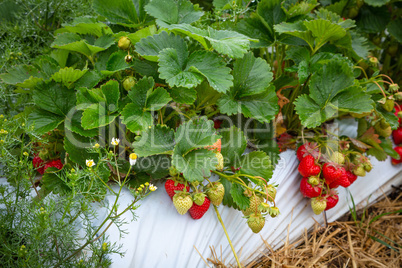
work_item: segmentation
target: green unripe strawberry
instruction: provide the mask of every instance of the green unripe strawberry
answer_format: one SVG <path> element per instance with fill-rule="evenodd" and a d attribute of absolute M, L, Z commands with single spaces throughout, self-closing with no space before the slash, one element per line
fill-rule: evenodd
<path fill-rule="evenodd" d="M 308 178 L 308 183 L 312 185 L 313 186 L 314 186 L 318 185 L 320 181 L 319 177 L 315 176 L 312 176 Z"/>
<path fill-rule="evenodd" d="M 271 207 L 268 203 L 264 203 L 264 202 L 259 205 L 259 210 L 263 213 L 265 213 L 269 211 Z"/>
<path fill-rule="evenodd" d="M 206 195 L 203 193 L 198 193 L 194 195 L 193 198 L 194 203 L 198 205 L 199 206 L 203 205 L 205 200 Z"/>
<path fill-rule="evenodd" d="M 268 185 L 267 188 L 268 195 L 267 198 L 269 202 L 274 202 L 277 192 L 276 188 L 272 185 Z"/>
<path fill-rule="evenodd" d="M 254 233 L 258 233 L 261 231 L 265 224 L 265 218 L 260 214 L 258 214 L 252 213 L 247 220 L 247 223 L 249 227 Z"/>
<path fill-rule="evenodd" d="M 370 172 L 372 169 L 372 165 L 369 159 L 367 162 L 363 164 L 363 167 L 365 171 Z"/>
<path fill-rule="evenodd" d="M 379 135 L 383 137 L 389 137 L 391 135 L 392 131 L 390 124 L 385 121 L 386 120 L 381 120 L 381 121 L 376 123 L 374 126 L 374 128 Z"/>
<path fill-rule="evenodd" d="M 278 215 L 279 215 L 280 212 L 278 208 L 276 207 L 271 207 L 268 212 L 271 217 L 274 218 Z"/>
<path fill-rule="evenodd" d="M 224 196 L 225 190 L 224 186 L 219 182 L 213 182 L 212 185 L 210 184 L 207 185 L 207 195 L 213 205 L 218 206 L 221 204 Z"/>
<path fill-rule="evenodd" d="M 217 163 L 216 168 L 218 170 L 222 170 L 224 167 L 224 160 L 223 156 L 220 152 L 216 152 L 215 154 L 218 161 L 218 165 Z"/>
<path fill-rule="evenodd" d="M 385 103 L 383 104 L 382 105 L 382 106 L 386 111 L 391 112 L 394 108 L 394 100 L 392 99 L 386 99 Z"/>
<path fill-rule="evenodd" d="M 189 194 L 187 193 L 176 193 L 173 198 L 173 203 L 175 207 L 179 214 L 183 215 L 192 207 L 193 203 L 193 202 Z"/>
<path fill-rule="evenodd" d="M 321 214 L 325 209 L 327 205 L 327 201 L 326 203 L 325 199 L 321 198 L 317 197 L 319 198 L 312 198 L 311 201 L 311 206 L 313 210 L 313 212 L 317 215 Z"/>
<path fill-rule="evenodd" d="M 356 4 L 359 9 L 361 6 L 363 6 L 364 2 L 364 0 L 356 0 Z"/>
<path fill-rule="evenodd" d="M 259 196 L 255 195 L 253 195 L 249 198 L 250 202 L 250 206 L 246 209 L 242 211 L 244 216 L 248 216 L 253 213 L 259 213 L 258 206 L 263 202 L 263 198 Z"/>
<path fill-rule="evenodd" d="M 350 7 L 348 14 L 348 18 L 354 19 L 352 18 L 354 18 L 358 15 L 359 11 L 359 8 L 357 7 L 352 7 L 351 9 Z"/>
<path fill-rule="evenodd" d="M 130 46 L 131 42 L 130 41 L 127 37 L 123 36 L 119 39 L 118 43 L 118 47 L 123 50 L 127 50 Z"/>
<path fill-rule="evenodd" d="M 362 177 L 366 176 L 366 171 L 362 165 L 360 165 L 358 166 L 353 169 L 353 173 L 357 176 Z"/>
<path fill-rule="evenodd" d="M 394 93 L 398 92 L 399 88 L 399 85 L 395 83 L 391 84 L 389 87 L 389 91 L 393 93 Z"/>
<path fill-rule="evenodd" d="M 398 92 L 394 94 L 394 96 L 395 100 L 400 101 L 402 100 L 402 92 Z M 398 116 L 401 117 L 402 117 L 402 116 Z"/>
<path fill-rule="evenodd" d="M 333 162 L 341 165 L 344 164 L 345 160 L 345 158 L 343 154 L 337 151 L 336 151 L 331 155 L 330 160 Z"/>
<path fill-rule="evenodd" d="M 135 78 L 131 76 L 127 77 L 123 82 L 123 88 L 127 91 L 131 90 L 134 86 L 136 82 Z"/>
<path fill-rule="evenodd" d="M 126 55 L 125 58 L 126 63 L 131 63 L 133 59 L 134 58 L 130 55 Z"/>

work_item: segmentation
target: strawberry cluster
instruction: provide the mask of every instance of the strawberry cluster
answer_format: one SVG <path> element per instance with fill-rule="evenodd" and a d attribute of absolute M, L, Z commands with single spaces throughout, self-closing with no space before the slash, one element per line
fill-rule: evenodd
<path fill-rule="evenodd" d="M 357 152 L 348 150 L 348 146 L 344 146 L 343 150 L 332 151 L 324 154 L 322 148 L 316 143 L 311 142 L 306 142 L 297 149 L 297 157 L 300 162 L 298 168 L 299 173 L 303 176 L 300 185 L 300 190 L 304 197 L 310 198 L 313 211 L 317 215 L 324 211 L 335 207 L 339 200 L 338 194 L 335 189 L 339 187 L 347 188 L 356 181 L 358 176 L 362 177 L 366 175 L 366 171 L 368 172 L 373 168 L 368 158 Z"/>
<path fill-rule="evenodd" d="M 402 107 L 398 105 L 395 105 L 395 114 L 399 119 L 399 125 L 398 129 L 394 130 L 393 129 L 392 135 L 394 143 L 397 145 L 394 149 L 398 154 L 399 154 L 400 158 L 399 160 L 392 158 L 391 163 L 395 165 L 398 164 L 402 163 L 402 125 L 401 121 L 402 115 Z"/>
<path fill-rule="evenodd" d="M 190 189 L 189 183 L 183 179 L 180 175 L 167 179 L 165 185 L 165 189 L 167 193 L 172 200 L 175 207 L 179 214 L 183 215 L 189 212 L 190 216 L 194 219 L 198 219 L 202 218 L 204 214 L 208 211 L 211 203 L 216 206 L 219 206 L 222 202 L 224 195 L 224 189 L 223 185 L 219 182 L 214 182 L 207 184 L 205 193 L 203 190 L 204 187 L 201 185 L 197 187 L 195 184 L 192 184 Z M 193 192 L 189 192 L 191 188 L 192 188 Z"/>
<path fill-rule="evenodd" d="M 34 168 L 42 175 L 45 173 L 48 168 L 53 167 L 54 167 L 60 170 L 63 168 L 63 164 L 60 159 L 47 160 L 47 161 L 42 159 L 39 155 L 35 155 L 32 161 Z"/>
<path fill-rule="evenodd" d="M 206 187 L 204 192 L 204 186 L 197 183 L 192 183 L 191 186 L 173 166 L 170 170 L 170 174 L 172 177 L 168 178 L 165 184 L 165 189 L 167 193 L 172 200 L 175 207 L 179 214 L 183 215 L 188 212 L 193 219 L 200 219 L 208 210 L 211 203 L 216 206 L 219 206 L 222 202 L 225 190 L 223 186 L 220 182 L 210 182 Z M 221 140 L 219 139 L 211 146 L 207 146 L 206 149 L 214 152 L 218 161 L 217 168 L 219 170 L 223 169 L 223 157 L 221 153 Z"/>

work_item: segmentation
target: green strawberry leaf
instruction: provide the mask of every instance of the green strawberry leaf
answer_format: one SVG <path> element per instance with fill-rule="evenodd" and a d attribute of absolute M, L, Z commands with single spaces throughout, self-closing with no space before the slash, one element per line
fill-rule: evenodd
<path fill-rule="evenodd" d="M 148 128 L 153 125 L 154 120 L 153 119 L 152 115 L 150 112 L 144 111 L 133 103 L 128 103 L 122 111 L 121 114 L 123 116 L 123 120 L 122 123 L 126 125 L 129 130 L 133 132 L 137 131 L 141 131 Z"/>
<path fill-rule="evenodd" d="M 238 209 L 243 210 L 247 209 L 250 205 L 250 201 L 249 198 L 244 195 L 244 188 L 238 184 L 236 183 L 232 183 L 230 191 L 230 193 L 233 199 L 233 202 L 237 204 Z"/>
<path fill-rule="evenodd" d="M 193 104 L 195 101 L 197 97 L 197 92 L 196 90 L 192 88 L 174 87 L 173 87 L 170 92 L 170 95 L 175 102 L 185 104 Z"/>
<path fill-rule="evenodd" d="M 174 138 L 174 131 L 168 127 L 160 125 L 156 125 L 151 128 L 149 128 L 142 132 L 140 136 L 136 136 L 135 140 L 133 144 L 134 150 L 136 154 L 140 157 L 144 157 L 152 155 L 167 154 L 172 154 L 175 145 Z"/>
<path fill-rule="evenodd" d="M 295 1 L 284 1 L 282 6 L 288 18 L 291 18 L 302 15 L 306 15 L 310 13 L 318 4 L 317 5 L 317 0 L 306 0 L 308 1 L 303 1 L 299 2 Z"/>
<path fill-rule="evenodd" d="M 123 124 L 126 124 L 128 129 L 132 131 L 132 132 L 139 131 L 146 129 L 153 124 L 153 118 L 151 112 L 156 111 L 160 109 L 168 103 L 171 99 L 169 93 L 165 89 L 160 87 L 153 89 L 155 83 L 152 77 L 144 77 L 137 82 L 133 88 L 129 91 L 128 95 L 132 102 L 127 104 L 121 113 L 123 117 Z"/>
<path fill-rule="evenodd" d="M 303 61 L 308 62 L 310 61 L 310 54 L 309 50 L 306 47 L 292 46 L 286 51 L 286 55 L 285 59 L 287 60 L 290 59 L 294 61 L 296 65 L 297 65 Z"/>
<path fill-rule="evenodd" d="M 301 95 L 295 102 L 295 109 L 303 125 L 309 128 L 317 126 L 331 118 L 339 111 L 361 113 L 372 111 L 372 101 L 369 95 L 366 95 L 361 87 L 353 84 L 354 79 L 352 71 L 346 62 L 338 60 L 331 60 L 319 70 L 312 75 L 310 82 L 310 95 Z"/>
<path fill-rule="evenodd" d="M 240 20 L 238 24 L 236 24 L 235 29 L 238 32 L 253 39 L 258 40 L 258 42 L 251 42 L 250 47 L 253 48 L 261 48 L 270 46 L 274 41 L 273 33 L 266 26 L 261 20 L 258 16 L 252 16 L 251 18 L 247 18 Z"/>
<path fill-rule="evenodd" d="M 274 168 L 272 164 L 270 159 L 266 153 L 261 151 L 253 151 L 248 154 L 244 155 L 235 163 L 235 167 L 242 167 L 239 171 L 240 174 L 244 174 L 254 176 L 259 176 L 263 178 L 267 181 L 272 177 Z M 252 181 L 257 182 L 256 179 Z"/>
<path fill-rule="evenodd" d="M 382 149 L 383 149 L 385 153 L 395 159 L 399 160 L 400 158 L 399 154 L 393 149 L 393 145 L 391 139 L 389 138 L 380 138 L 381 142 L 380 145 Z"/>
<path fill-rule="evenodd" d="M 19 65 L 5 73 L 1 74 L 0 77 L 4 83 L 13 85 L 24 88 L 32 88 L 34 87 L 45 78 L 46 78 L 46 75 L 42 73 L 36 68 L 34 66 L 26 65 Z"/>
<path fill-rule="evenodd" d="M 64 149 L 65 149 L 67 154 L 68 154 L 69 159 L 83 167 L 86 165 L 86 161 L 87 159 L 91 159 L 95 161 L 95 163 L 97 163 L 99 155 L 95 152 L 92 153 L 87 150 L 92 147 L 91 146 L 91 139 L 74 133 L 71 133 L 72 135 L 65 136 L 64 141 Z"/>
<path fill-rule="evenodd" d="M 127 36 L 130 40 L 132 45 L 134 45 L 140 41 L 144 38 L 157 34 L 157 29 L 155 25 L 152 25 L 145 28 L 143 28 L 133 33 L 128 34 Z"/>
<path fill-rule="evenodd" d="M 143 108 L 149 111 L 157 111 L 164 107 L 168 102 L 172 100 L 168 92 L 164 89 L 165 88 L 159 87 L 155 89 L 147 96 L 147 102 L 145 107 Z"/>
<path fill-rule="evenodd" d="M 233 78 L 234 76 L 234 85 L 230 90 L 227 95 L 223 95 L 218 101 L 218 106 L 221 112 L 225 114 L 230 115 L 241 113 L 247 118 L 252 117 L 262 122 L 268 122 L 273 119 L 278 109 L 276 93 L 273 86 L 269 86 L 273 76 L 270 71 L 270 67 L 262 58 L 255 58 L 251 53 L 247 53 L 242 60 L 241 58 L 234 63 Z"/>
<path fill-rule="evenodd" d="M 173 49 L 165 49 L 160 53 L 159 66 L 160 78 L 165 79 L 170 86 L 193 88 L 201 83 L 206 78 L 210 85 L 212 87 L 219 92 L 226 92 L 232 85 L 232 81 L 233 77 L 230 74 L 230 70 L 216 53 L 205 51 L 197 51 L 193 53 L 188 57 L 188 51 L 180 51 Z"/>
<path fill-rule="evenodd" d="M 143 23 L 149 21 L 149 17 L 144 10 L 144 6 L 150 1 L 146 0 L 143 1 L 139 0 L 115 0 L 112 2 L 108 0 L 93 0 L 93 9 L 100 15 L 106 17 L 108 21 L 112 23 L 134 28 L 139 26 Z"/>
<path fill-rule="evenodd" d="M 224 197 L 222 203 L 224 205 L 230 207 L 232 207 L 239 210 L 239 208 L 235 202 L 234 203 L 233 197 L 231 193 L 231 189 L 234 184 L 233 184 L 229 181 L 223 177 L 220 177 L 220 181 L 224 187 L 225 189 Z"/>
<path fill-rule="evenodd" d="M 181 24 L 185 23 L 190 24 L 198 20 L 205 13 L 199 10 L 198 5 L 194 6 L 190 1 L 186 0 L 150 0 L 148 4 L 145 7 L 146 12 L 150 15 L 156 18 L 156 23 L 161 27 L 167 27 L 172 24 Z"/>
<path fill-rule="evenodd" d="M 176 146 L 173 154 L 172 165 L 174 165 L 179 172 L 183 173 L 184 178 L 189 182 L 193 182 L 197 181 L 202 182 L 204 181 L 204 177 L 211 177 L 211 170 L 215 170 L 218 161 L 215 155 L 215 153 L 206 149 L 200 149 L 191 151 L 183 155 L 179 152 L 181 148 Z"/>
<path fill-rule="evenodd" d="M 220 131 L 221 139 L 221 153 L 225 160 L 225 166 L 229 166 L 229 167 L 233 166 L 236 161 L 240 158 L 246 148 L 247 144 L 246 138 L 241 130 L 235 126 L 230 127 L 232 128 L 227 129 L 223 129 Z"/>
<path fill-rule="evenodd" d="M 33 127 L 35 133 L 38 134 L 43 134 L 53 130 L 59 126 L 64 120 L 64 116 L 62 116 L 40 109 L 35 109 L 29 114 L 28 119 L 28 127 L 31 128 Z"/>
<path fill-rule="evenodd" d="M 118 115 L 118 103 L 120 96 L 119 86 L 118 82 L 114 80 L 109 80 L 106 84 L 102 85 L 100 89 L 91 89 L 93 90 L 80 89 L 79 93 L 77 93 L 77 104 L 85 104 L 83 115 L 81 121 L 81 123 L 84 129 L 92 129 L 97 128 L 108 125 L 113 122 Z"/>
<path fill-rule="evenodd" d="M 390 2 L 390 0 L 364 0 L 364 2 L 371 6 L 377 7 L 382 6 Z"/>
<path fill-rule="evenodd" d="M 86 130 L 100 128 L 98 127 L 106 126 L 113 122 L 116 118 L 119 115 L 110 111 L 103 105 L 105 104 L 98 103 L 94 103 L 96 104 L 92 104 L 86 108 L 83 112 L 81 120 L 82 127 Z"/>
<path fill-rule="evenodd" d="M 206 117 L 202 117 L 197 119 L 191 120 L 179 126 L 175 134 L 175 142 L 176 140 L 175 152 L 179 154 L 184 155 L 193 150 L 202 148 L 213 145 L 217 141 L 218 137 L 215 133 L 214 125 L 213 121 L 209 120 L 208 121 Z"/>
<path fill-rule="evenodd" d="M 65 87 L 70 88 L 73 84 L 76 81 L 82 77 L 87 71 L 87 69 L 79 70 L 80 69 L 75 69 L 71 67 L 66 67 L 61 69 L 57 72 L 52 75 L 52 79 L 57 82 L 62 83 Z"/>
<path fill-rule="evenodd" d="M 257 9 L 257 14 L 261 21 L 274 37 L 274 39 L 276 39 L 275 34 L 273 29 L 274 25 L 278 24 L 284 21 L 286 21 L 286 15 L 284 11 L 281 6 L 281 0 L 263 0 L 258 4 Z"/>
<path fill-rule="evenodd" d="M 75 88 L 82 88 L 80 87 L 88 88 L 92 88 L 96 86 L 102 79 L 102 74 L 99 72 L 95 70 L 93 70 L 85 73 L 80 79 L 75 82 Z"/>
<path fill-rule="evenodd" d="M 64 87 L 54 82 L 50 82 L 52 83 L 44 84 L 40 87 L 36 87 L 33 91 L 33 100 L 36 106 L 42 109 L 47 111 L 64 117 L 67 115 L 71 108 L 75 106 L 76 101 L 75 92 Z"/>
<path fill-rule="evenodd" d="M 62 24 L 63 27 L 70 32 L 85 35 L 93 35 L 99 37 L 103 36 L 104 35 L 111 35 L 114 33 L 113 32 L 109 26 L 104 23 L 100 22 L 98 22 L 95 18 L 83 17 L 76 17 L 72 23 L 66 23 Z"/>
<path fill-rule="evenodd" d="M 109 60 L 108 59 L 106 66 L 106 70 L 101 70 L 102 75 L 111 75 L 115 73 L 116 72 L 124 70 L 130 68 L 134 66 L 134 62 L 128 63 L 125 60 L 127 53 L 121 50 L 120 50 L 110 55 Z"/>
<path fill-rule="evenodd" d="M 365 5 L 360 8 L 359 13 L 356 24 L 361 31 L 368 33 L 376 33 L 384 31 L 391 18 L 391 15 L 386 6 L 378 7 L 371 7 Z"/>
<path fill-rule="evenodd" d="M 170 156 L 161 154 L 163 155 L 153 155 L 148 157 L 144 157 L 138 158 L 136 164 L 132 167 L 136 174 L 141 173 L 145 173 L 150 177 L 153 179 L 160 179 L 165 177 L 170 174 L 169 173 L 169 169 L 171 165 L 171 160 Z"/>
<path fill-rule="evenodd" d="M 89 44 L 87 40 L 83 39 L 77 34 L 73 33 L 66 32 L 57 35 L 54 41 L 51 45 L 51 47 L 80 53 L 88 57 L 93 57 L 97 53 L 105 50 L 115 43 L 114 39 L 112 35 L 105 35 L 97 39 L 93 44 Z"/>
<path fill-rule="evenodd" d="M 141 39 L 138 43 L 135 44 L 135 49 L 141 56 L 150 61 L 158 61 L 159 55 L 160 52 L 165 49 L 170 48 L 174 49 L 183 54 L 188 54 L 187 46 L 183 38 L 177 36 L 172 33 L 168 34 L 167 32 L 163 31 L 161 33 Z"/>
<path fill-rule="evenodd" d="M 169 26 L 169 29 L 175 32 L 181 33 L 186 35 L 192 38 L 201 43 L 205 49 L 209 49 L 209 44 L 218 52 L 229 56 L 233 58 L 241 58 L 249 50 L 250 46 L 250 41 L 251 39 L 244 35 L 234 31 L 222 30 L 216 30 L 210 27 L 204 30 L 187 24 L 177 24 Z"/>
<path fill-rule="evenodd" d="M 85 137 L 93 137 L 97 135 L 98 133 L 98 128 L 87 130 L 82 127 L 82 124 L 81 119 L 84 111 L 78 110 L 79 106 L 77 106 L 77 108 L 74 112 L 72 117 L 68 116 L 65 119 L 65 128 L 78 134 Z"/>
<path fill-rule="evenodd" d="M 398 19 L 393 20 L 388 24 L 387 29 L 390 34 L 400 43 L 402 43 L 402 28 L 399 26 L 402 25 L 402 18 L 398 18 Z"/>

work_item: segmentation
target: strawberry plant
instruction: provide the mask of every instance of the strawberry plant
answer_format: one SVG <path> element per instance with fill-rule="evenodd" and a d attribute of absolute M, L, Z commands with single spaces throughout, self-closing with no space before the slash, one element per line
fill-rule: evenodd
<path fill-rule="evenodd" d="M 146 189 L 145 184 L 160 180 L 180 215 L 188 213 L 195 219 L 200 219 L 212 204 L 228 237 L 217 208 L 221 204 L 242 211 L 246 222 L 255 234 L 264 227 L 266 216 L 275 217 L 280 213 L 275 201 L 277 184 L 269 183 L 281 151 L 297 148 L 302 194 L 311 199 L 313 211 L 318 214 L 335 206 L 339 198 L 335 188 L 348 186 L 371 170 L 370 155 L 382 161 L 390 156 L 399 162 L 399 151 L 393 149 L 390 135 L 394 130 L 394 142 L 398 141 L 401 93 L 399 89 L 400 55 L 400 33 L 396 26 L 400 19 L 396 18 L 398 3 L 387 1 L 366 1 L 268 0 L 245 3 L 238 1 L 214 1 L 213 6 L 201 1 L 199 5 L 186 0 L 113 1 L 93 0 L 93 9 L 101 16 L 77 18 L 56 31 L 51 52 L 35 59 L 32 64 L 15 66 L 0 76 L 4 83 L 25 89 L 34 102 L 17 116 L 27 118 L 27 128 L 47 142 L 36 144 L 33 166 L 44 176 L 38 182 L 44 194 L 69 188 L 69 181 L 57 180 L 57 175 L 74 166 L 79 174 L 84 170 L 98 175 L 81 174 L 86 179 L 77 181 L 78 187 L 85 188 L 87 181 L 97 194 L 96 201 L 103 199 L 111 183 L 130 188 L 137 195 Z M 333 125 L 344 118 L 357 124 L 357 134 L 350 137 L 334 134 Z M 374 47 L 370 41 L 374 34 L 384 39 L 384 46 Z M 370 15 L 378 19 L 374 22 L 367 22 Z"/>

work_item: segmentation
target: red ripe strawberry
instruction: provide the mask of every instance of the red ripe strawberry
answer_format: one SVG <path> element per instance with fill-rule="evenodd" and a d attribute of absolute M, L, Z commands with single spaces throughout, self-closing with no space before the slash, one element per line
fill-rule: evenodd
<path fill-rule="evenodd" d="M 342 167 L 336 166 L 336 164 L 331 162 L 327 163 L 326 162 L 323 166 L 323 175 L 326 183 L 329 185 L 334 182 L 338 182 L 336 181 L 341 178 L 344 174 L 345 176 L 345 169 Z M 340 183 L 337 184 L 341 185 Z"/>
<path fill-rule="evenodd" d="M 393 131 L 392 134 L 393 139 L 395 144 L 398 145 L 402 143 L 402 127 L 399 127 L 399 128 Z"/>
<path fill-rule="evenodd" d="M 214 122 L 214 127 L 215 129 L 219 129 L 223 121 L 218 119 L 215 119 Z"/>
<path fill-rule="evenodd" d="M 339 187 L 340 185 L 335 181 L 336 182 L 332 182 L 332 183 L 328 185 L 330 189 L 334 189 Z"/>
<path fill-rule="evenodd" d="M 194 202 L 192 206 L 189 210 L 190 216 L 194 219 L 198 219 L 202 218 L 205 213 L 206 213 L 210 206 L 210 201 L 206 196 L 204 202 L 201 206 L 198 205 Z"/>
<path fill-rule="evenodd" d="M 351 185 L 357 178 L 357 175 L 356 175 L 352 172 L 348 170 L 347 172 L 346 170 L 346 175 Z"/>
<path fill-rule="evenodd" d="M 42 176 L 44 173 L 44 169 L 45 161 L 40 158 L 39 156 L 35 155 L 32 161 L 34 167 Z"/>
<path fill-rule="evenodd" d="M 326 198 L 327 204 L 326 209 L 325 207 L 325 211 L 330 209 L 334 207 L 335 207 L 339 200 L 339 199 L 338 195 L 334 194 L 336 195 L 324 195 L 324 198 Z"/>
<path fill-rule="evenodd" d="M 306 142 L 306 143 L 300 146 L 297 150 L 297 159 L 298 157 L 299 161 L 302 161 L 303 158 L 308 155 L 312 155 L 314 157 L 318 157 L 319 153 L 319 151 L 318 147 L 316 143 L 312 143 Z"/>
<path fill-rule="evenodd" d="M 299 165 L 298 169 L 300 173 L 303 177 L 306 177 L 315 176 L 319 174 L 321 170 L 321 167 L 315 163 L 315 160 L 313 156 L 309 155 L 307 155 L 307 156 L 303 158 Z"/>
<path fill-rule="evenodd" d="M 400 160 L 395 160 L 397 159 L 392 158 L 391 163 L 394 165 L 401 163 L 402 163 L 402 146 L 398 146 L 393 149 L 399 154 L 400 158 Z"/>
<path fill-rule="evenodd" d="M 309 183 L 308 182 L 308 178 L 303 178 L 301 181 L 300 187 L 300 191 L 303 195 L 305 197 L 312 198 L 317 197 L 321 194 L 322 190 L 323 189 L 319 186 L 321 185 L 313 186 Z"/>
<path fill-rule="evenodd" d="M 349 187 L 351 184 L 351 183 L 348 178 L 348 177 L 344 168 L 343 167 L 340 169 L 343 169 L 343 175 L 341 177 L 340 176 L 336 182 L 337 183 L 341 186 L 345 188 Z"/>
<path fill-rule="evenodd" d="M 220 154 L 221 150 L 221 139 L 219 139 L 211 146 L 204 147 L 207 149 L 211 151 L 218 151 Z"/>
<path fill-rule="evenodd" d="M 174 191 L 183 191 L 183 190 L 185 186 L 184 184 L 177 182 L 171 179 L 168 179 L 165 184 L 165 189 L 170 198 L 173 199 L 173 196 L 177 193 Z M 187 192 L 191 191 L 190 190 L 190 188 L 188 184 L 186 188 Z"/>
<path fill-rule="evenodd" d="M 53 160 L 46 163 L 44 167 L 44 171 L 46 171 L 47 168 L 54 167 L 60 170 L 61 169 L 63 168 L 63 165 L 60 159 L 56 159 L 58 160 Z"/>

